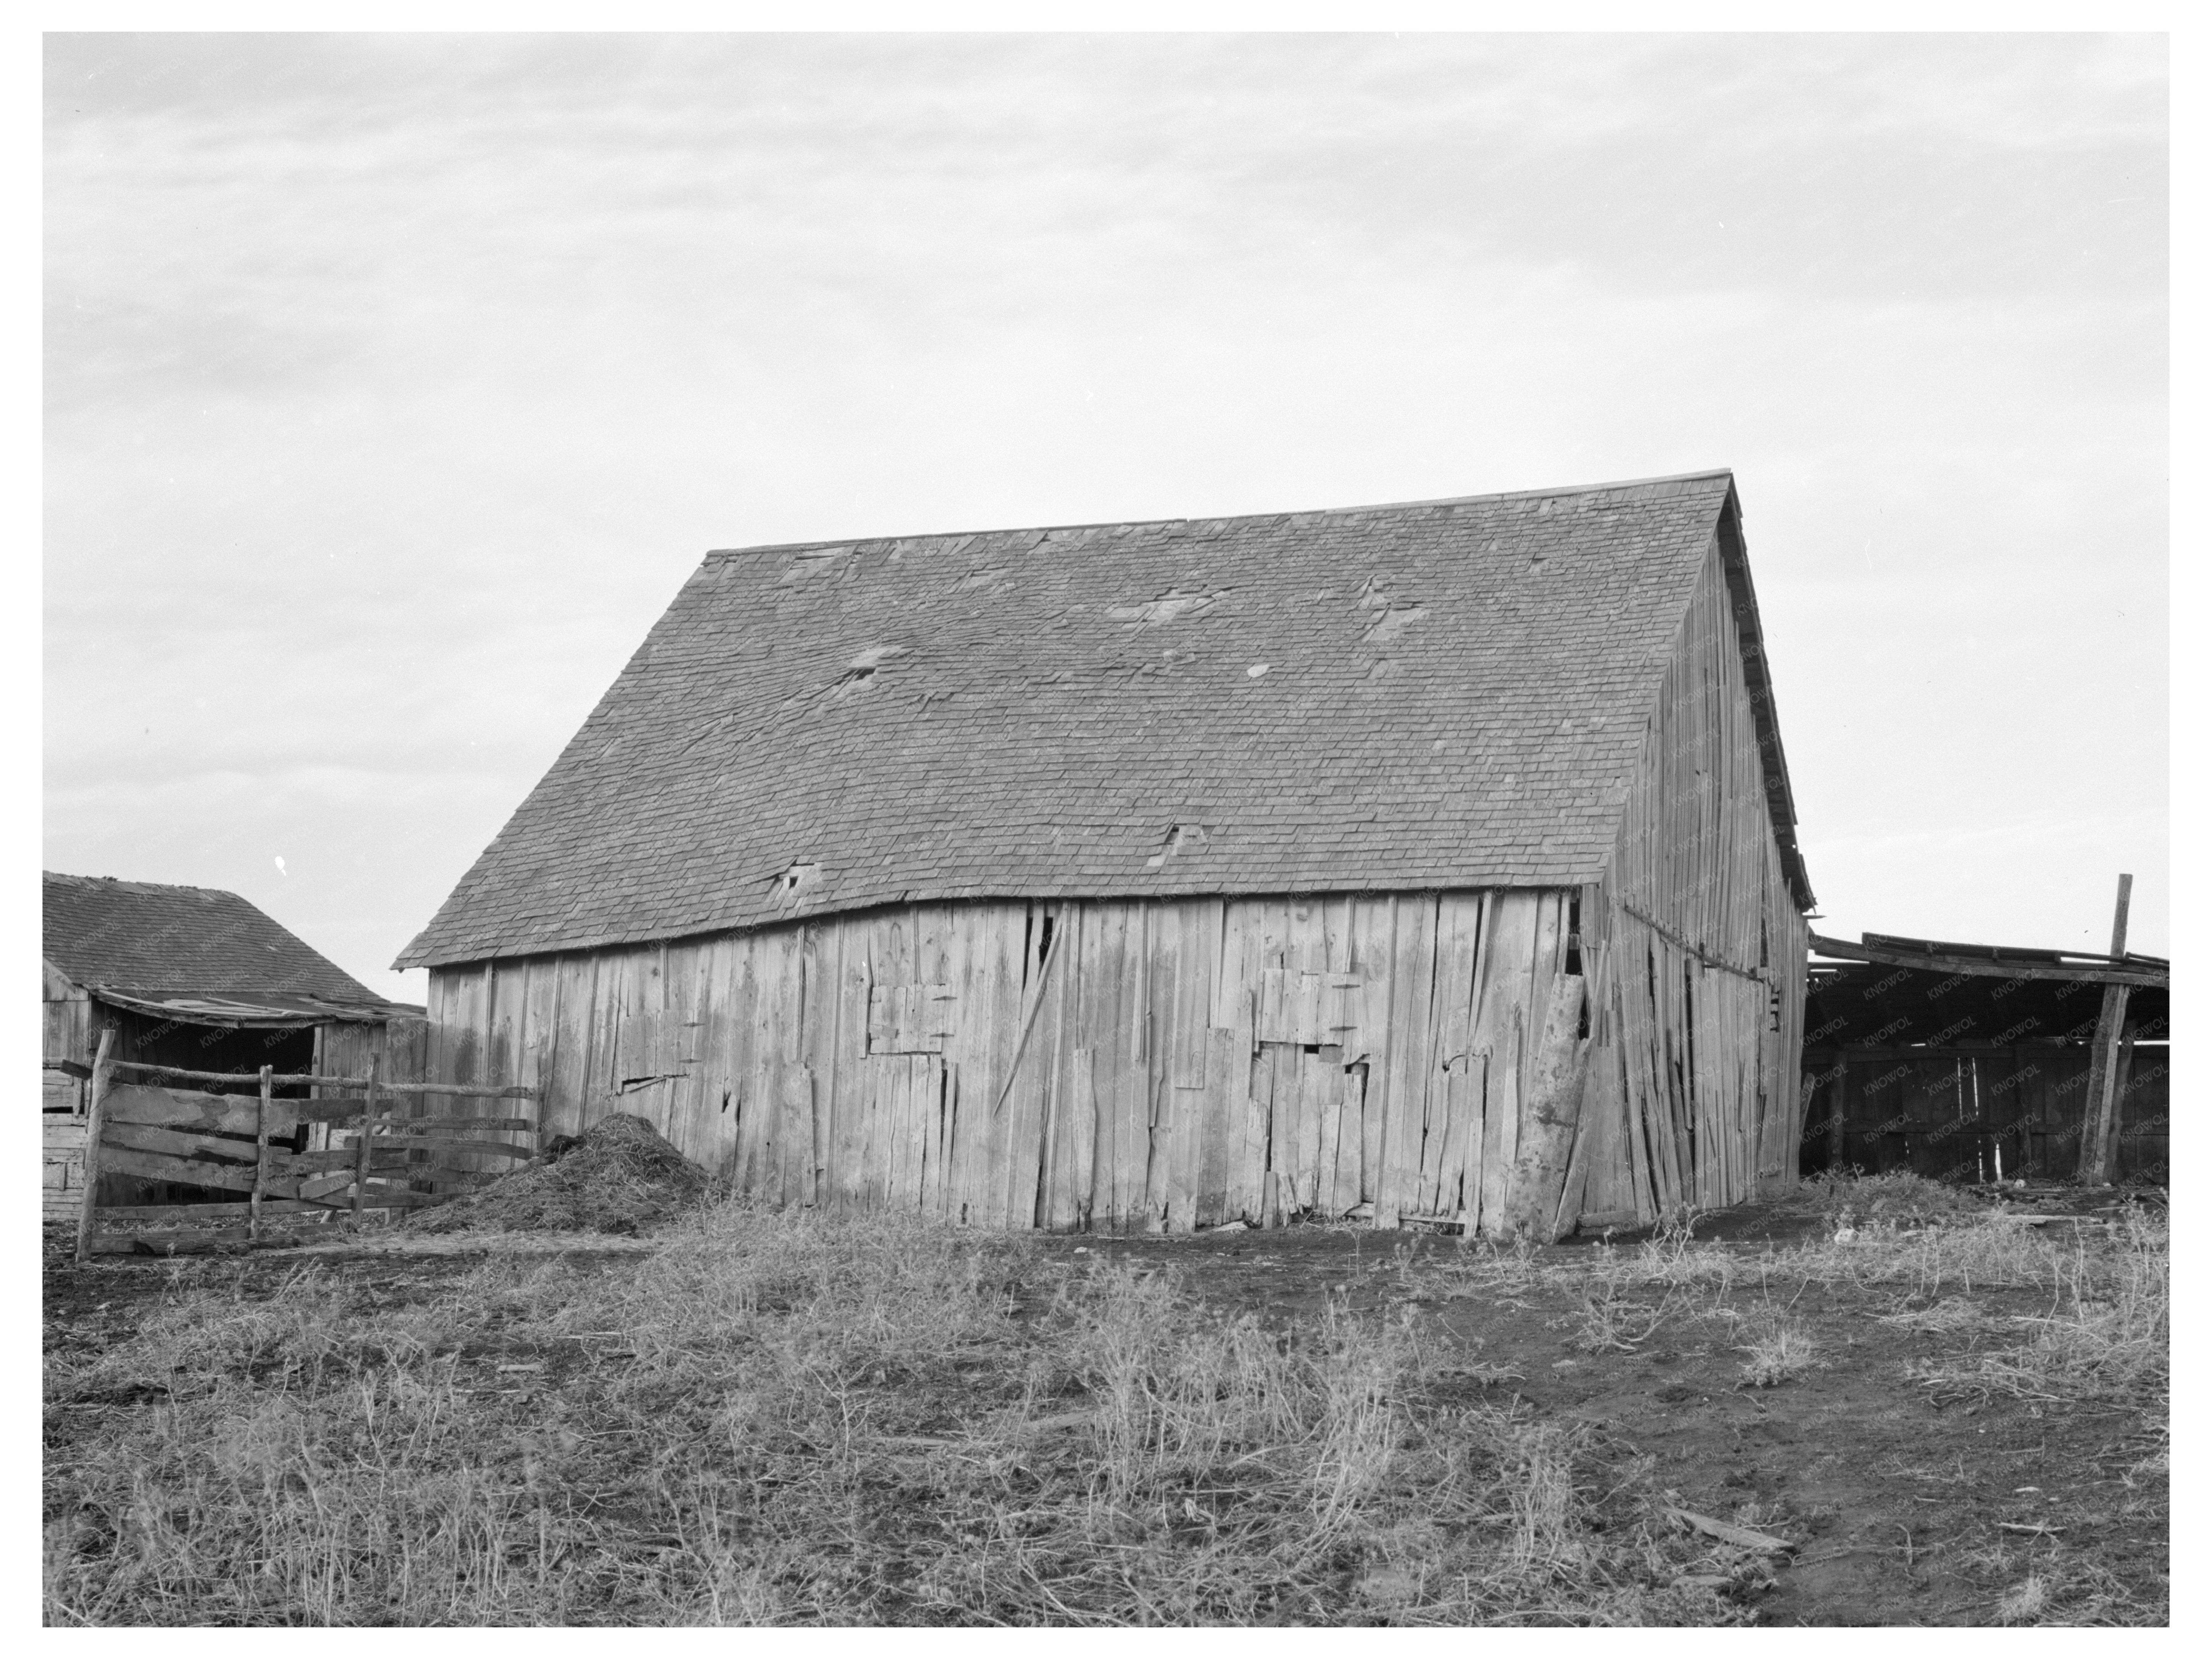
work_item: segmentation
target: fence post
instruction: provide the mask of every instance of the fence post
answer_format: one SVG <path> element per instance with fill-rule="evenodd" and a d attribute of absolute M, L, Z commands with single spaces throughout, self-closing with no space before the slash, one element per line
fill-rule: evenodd
<path fill-rule="evenodd" d="M 272 1091 L 272 1066 L 265 1063 L 259 1069 L 259 1092 L 257 1109 L 256 1158 L 253 1182 L 249 1198 L 249 1241 L 258 1243 L 260 1238 L 260 1217 L 268 1158 L 268 1127 Z"/>
<path fill-rule="evenodd" d="M 104 1124 L 106 1091 L 110 1074 L 110 1053 L 116 1028 L 111 1023 L 101 1029 L 91 1079 L 84 1155 L 84 1182 L 81 1203 L 75 1261 L 81 1265 L 88 1261 L 99 1172 L 99 1147 Z"/>
<path fill-rule="evenodd" d="M 355 1225 L 358 1228 L 371 1162 L 371 1125 L 375 1111 L 381 1054 L 373 1048 L 370 1055 L 364 1101 L 356 1146 L 356 1166 L 350 1214 Z"/>

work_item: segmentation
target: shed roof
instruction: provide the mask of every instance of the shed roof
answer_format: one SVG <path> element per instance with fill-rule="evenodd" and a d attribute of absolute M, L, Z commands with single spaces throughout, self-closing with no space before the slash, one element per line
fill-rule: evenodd
<path fill-rule="evenodd" d="M 243 897 L 222 890 L 47 872 L 43 875 L 43 953 L 46 961 L 75 984 L 143 1001 L 176 1004 L 178 999 L 275 999 L 298 1010 L 325 1004 L 337 1012 L 383 1009 L 391 1006 Z"/>
<path fill-rule="evenodd" d="M 2126 1022 L 2137 1041 L 2167 1042 L 2171 962 L 2132 951 L 2119 959 L 2080 951 L 1980 945 L 1865 933 L 1857 943 L 1811 934 L 1804 1036 L 1808 1052 L 1857 1046 L 1962 1048 L 2089 1044 L 2096 1035 L 2106 987 L 2127 987 Z"/>
<path fill-rule="evenodd" d="M 1607 855 L 1667 658 L 1710 549 L 1731 560 L 1757 711 L 1771 739 L 1771 712 L 1728 471 L 1661 480 L 1325 512 L 787 545 L 709 553 L 561 756 L 398 961 L 403 967 L 682 937 L 887 902 L 1013 896 L 1121 896 L 1562 884 L 1593 878 Z M 1766 741 L 1768 798 L 1804 905 L 1778 742 Z"/>

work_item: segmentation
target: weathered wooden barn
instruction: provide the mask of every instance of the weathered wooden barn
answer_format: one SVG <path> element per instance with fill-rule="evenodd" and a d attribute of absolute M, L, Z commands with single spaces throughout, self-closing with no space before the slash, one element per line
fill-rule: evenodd
<path fill-rule="evenodd" d="M 1304 1216 L 1446 1217 L 1497 1237 L 1736 1201 L 1796 1177 L 1800 1027 L 1809 906 L 1733 478 L 1719 473 L 1352 510 L 757 548 L 708 554 L 572 741 L 398 962 L 430 969 L 431 1078 L 539 1086 L 547 1133 L 626 1109 L 770 1203 L 915 1206 L 983 1226 L 1162 1231 Z"/>
<path fill-rule="evenodd" d="M 286 1073 L 320 1073 L 399 1029 L 402 1048 L 421 1043 L 423 1010 L 379 997 L 246 899 L 216 890 L 46 872 L 43 876 L 41 1000 L 45 1207 L 50 1218 L 75 1214 L 80 1195 L 71 1178 L 82 1175 L 88 1084 L 103 1028 L 112 1030 L 111 1060 L 238 1075 L 238 1092 L 252 1091 L 262 1065 Z M 100 1203 L 181 1201 L 195 1194 L 118 1175 L 103 1177 Z"/>

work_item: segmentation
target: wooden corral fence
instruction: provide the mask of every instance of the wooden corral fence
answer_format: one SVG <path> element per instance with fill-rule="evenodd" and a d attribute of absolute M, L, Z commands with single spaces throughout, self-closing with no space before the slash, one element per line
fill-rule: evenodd
<path fill-rule="evenodd" d="M 118 1074 L 236 1087 L 240 1076 L 111 1060 L 104 1032 L 89 1084 L 76 1182 L 77 1258 L 176 1241 L 175 1227 L 231 1222 L 224 1232 L 192 1234 L 194 1244 L 262 1238 L 264 1217 L 282 1215 L 288 1225 L 326 1224 L 335 1218 L 431 1204 L 495 1176 L 500 1162 L 530 1158 L 537 1153 L 532 1115 L 431 1112 L 432 1103 L 536 1102 L 530 1087 L 386 1081 L 374 1056 L 364 1077 L 259 1073 L 254 1095 L 118 1079 Z M 241 1194 L 236 1201 L 102 1208 L 93 1198 L 105 1173 Z M 317 1098 L 280 1097 L 276 1089 L 314 1088 Z M 318 1125 L 326 1145 L 308 1148 Z M 501 1137 L 529 1135 L 527 1145 Z"/>

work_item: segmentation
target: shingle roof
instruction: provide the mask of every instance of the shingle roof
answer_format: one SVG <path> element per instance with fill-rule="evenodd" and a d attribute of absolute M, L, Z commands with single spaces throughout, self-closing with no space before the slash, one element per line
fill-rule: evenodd
<path fill-rule="evenodd" d="M 43 875 L 43 955 L 76 985 L 114 989 L 143 998 L 195 995 L 306 997 L 344 1005 L 379 1005 L 382 1000 L 247 901 L 227 891 L 46 872 Z"/>
<path fill-rule="evenodd" d="M 401 967 L 693 935 L 890 902 L 1022 896 L 1092 896 L 1565 884 L 1593 878 L 1606 857 L 1666 657 L 1734 487 L 1728 474 L 1361 509 L 781 546 L 708 554 L 565 750 L 398 961 Z"/>

